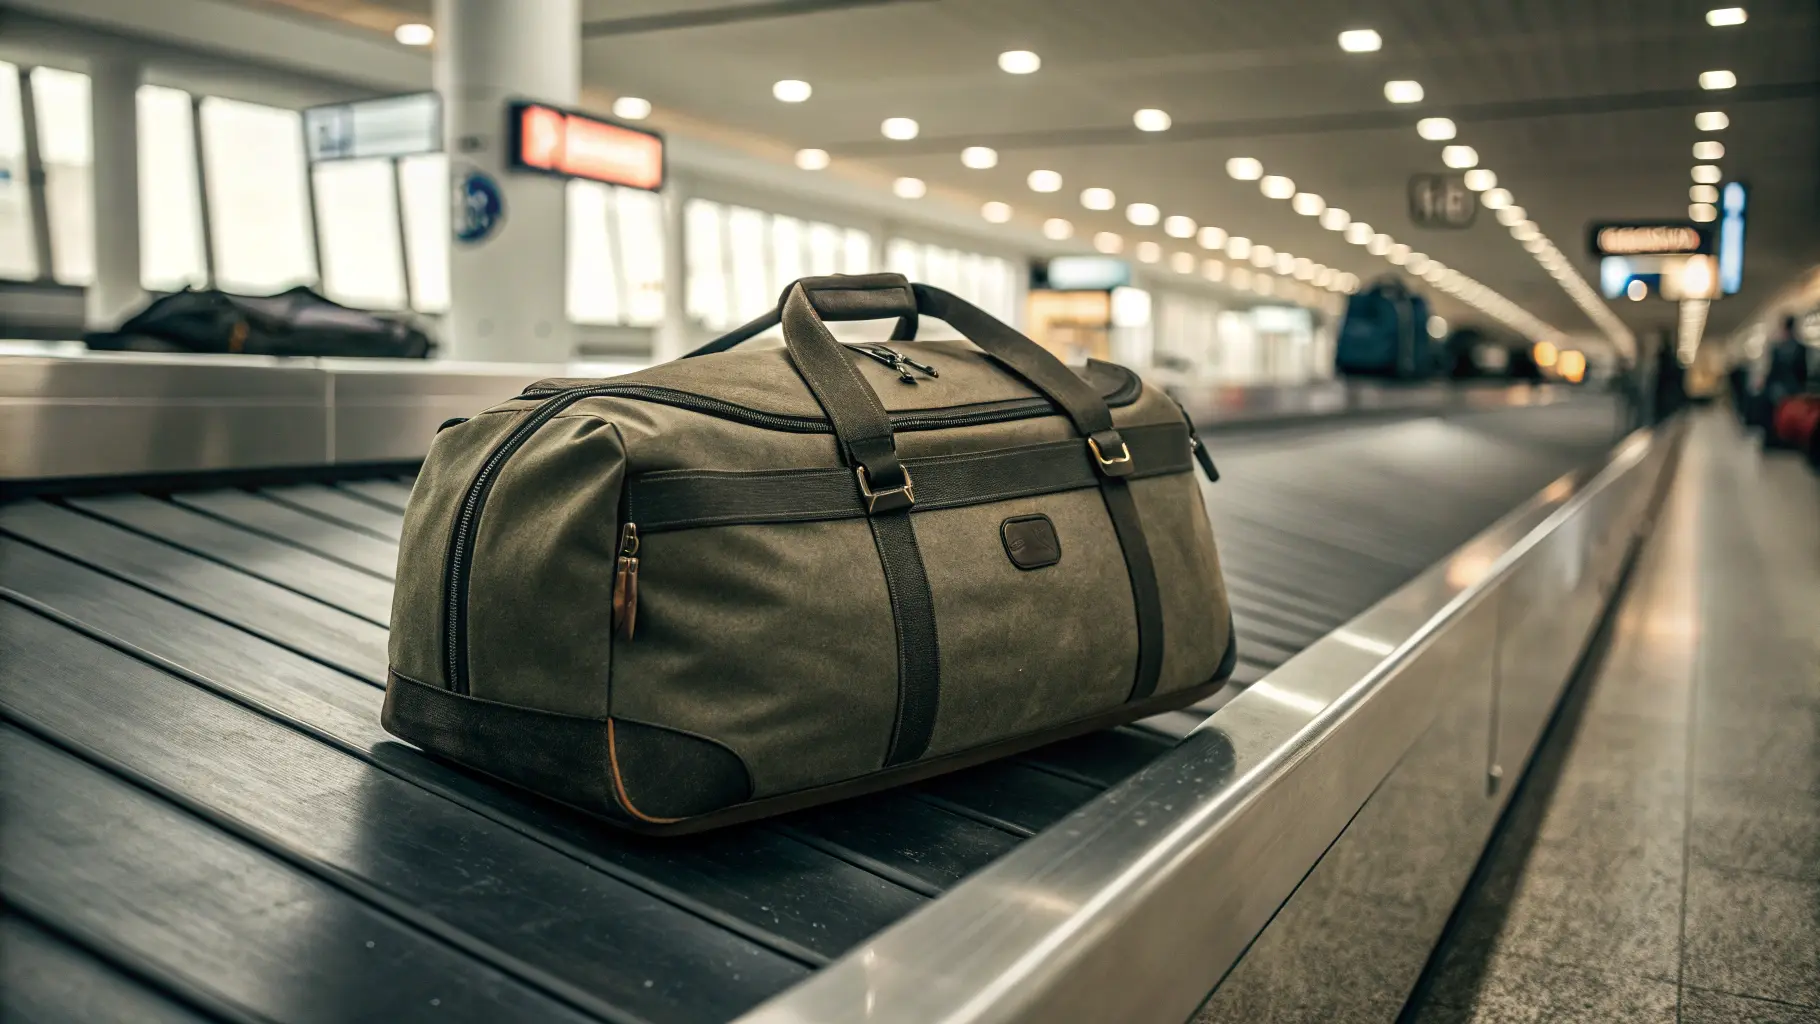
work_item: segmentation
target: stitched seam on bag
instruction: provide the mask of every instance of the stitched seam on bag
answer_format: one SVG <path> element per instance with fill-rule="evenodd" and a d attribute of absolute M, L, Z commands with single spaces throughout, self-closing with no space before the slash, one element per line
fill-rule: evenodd
<path fill-rule="evenodd" d="M 678 817 L 674 818 L 653 817 L 638 810 L 633 804 L 625 788 L 617 759 L 614 721 L 610 716 L 607 720 L 607 731 L 609 764 L 616 798 L 624 810 L 639 820 L 651 824 L 672 824 L 686 819 Z"/>

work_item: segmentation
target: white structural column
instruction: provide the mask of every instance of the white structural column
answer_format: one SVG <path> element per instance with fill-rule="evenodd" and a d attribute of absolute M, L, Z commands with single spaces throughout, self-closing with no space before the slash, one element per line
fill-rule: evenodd
<path fill-rule="evenodd" d="M 566 232 L 565 181 L 554 176 L 510 170 L 508 107 L 512 100 L 533 100 L 560 106 L 573 106 L 578 96 L 580 68 L 579 0 L 539 0 L 527 4 L 498 0 L 435 0 L 435 83 L 442 96 L 454 212 L 450 259 L 450 308 L 444 326 L 444 350 L 455 359 L 549 363 L 568 361 L 573 355 L 573 334 L 566 312 Z M 501 213 L 494 224 L 476 238 L 463 239 L 463 203 L 484 195 L 489 185 L 496 190 Z"/>
<path fill-rule="evenodd" d="M 145 297 L 141 282 L 141 250 L 137 98 L 142 73 L 137 61 L 108 56 L 95 58 L 90 67 L 94 257 L 94 278 L 86 293 L 86 323 L 90 330 L 112 330 L 140 307 Z"/>

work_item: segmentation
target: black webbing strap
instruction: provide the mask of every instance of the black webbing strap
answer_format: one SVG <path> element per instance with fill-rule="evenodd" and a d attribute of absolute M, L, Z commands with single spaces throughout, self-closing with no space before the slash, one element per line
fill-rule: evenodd
<path fill-rule="evenodd" d="M 946 321 L 963 336 L 1060 406 L 1092 445 L 1101 475 L 1100 487 L 1127 566 L 1137 620 L 1139 654 L 1130 700 L 1142 699 L 1154 693 L 1160 676 L 1164 647 L 1164 623 L 1160 590 L 1140 515 L 1126 479 L 1136 466 L 1103 398 L 1049 352 L 976 307 L 944 291 L 916 283 L 913 287 L 919 311 Z"/>
<path fill-rule="evenodd" d="M 831 468 L 756 471 L 668 470 L 632 476 L 626 483 L 627 518 L 637 523 L 642 534 L 712 526 L 821 521 L 865 517 L 864 497 L 856 490 L 851 469 Z M 1101 478 L 1086 442 L 1078 438 L 981 452 L 905 460 L 905 467 L 915 482 L 914 513 L 1096 487 Z M 1131 478 L 1192 471 L 1190 433 L 1183 422 L 1142 426 L 1124 431 L 1136 467 Z"/>

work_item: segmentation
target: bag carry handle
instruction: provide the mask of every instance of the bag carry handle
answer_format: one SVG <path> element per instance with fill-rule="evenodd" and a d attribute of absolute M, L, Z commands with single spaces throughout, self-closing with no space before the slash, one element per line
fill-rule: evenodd
<path fill-rule="evenodd" d="M 902 275 L 889 273 L 862 275 L 834 275 L 802 278 L 787 286 L 776 307 L 720 337 L 686 354 L 685 358 L 725 351 L 780 324 L 783 306 L 791 288 L 800 285 L 808 293 L 811 306 L 825 320 L 867 320 L 897 317 L 899 321 L 891 336 L 892 341 L 914 340 L 917 326 L 917 304 L 909 283 Z"/>

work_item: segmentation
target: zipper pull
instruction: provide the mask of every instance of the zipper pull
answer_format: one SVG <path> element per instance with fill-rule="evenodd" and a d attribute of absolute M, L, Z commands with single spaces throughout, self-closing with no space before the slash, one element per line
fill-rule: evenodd
<path fill-rule="evenodd" d="M 1193 455 L 1209 481 L 1216 483 L 1220 480 L 1220 475 L 1206 446 L 1190 426 L 1190 433 L 1191 446 Z"/>
<path fill-rule="evenodd" d="M 931 378 L 939 378 L 939 371 L 932 366 L 915 361 L 908 356 L 892 350 L 902 362 Z"/>
<path fill-rule="evenodd" d="M 612 611 L 615 633 L 630 642 L 635 630 L 638 596 L 639 540 L 636 523 L 627 522 L 622 527 L 613 590 Z"/>

